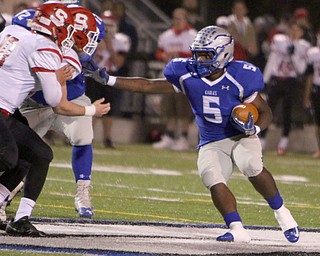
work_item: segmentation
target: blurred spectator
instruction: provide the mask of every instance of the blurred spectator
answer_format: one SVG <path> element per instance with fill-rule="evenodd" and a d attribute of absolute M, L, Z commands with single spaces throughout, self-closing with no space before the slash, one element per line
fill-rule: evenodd
<path fill-rule="evenodd" d="M 112 11 L 113 9 L 114 4 L 114 0 L 103 0 L 102 3 L 101 8 L 102 12 L 101 15 L 103 15 L 103 12 L 108 11 Z"/>
<path fill-rule="evenodd" d="M 128 52 L 129 52 L 131 44 L 130 39 L 127 35 L 118 32 L 118 18 L 109 11 L 105 11 L 101 17 L 105 24 L 107 33 L 103 40 L 99 44 L 97 48 L 96 53 L 94 56 L 94 60 L 98 65 L 100 67 L 105 67 L 108 73 L 112 75 L 123 76 L 127 76 L 127 70 L 120 69 L 125 65 Z M 102 117 L 103 129 L 103 138 L 104 146 L 108 148 L 115 148 L 111 139 L 112 117 L 119 114 L 120 108 L 121 92 L 111 87 L 100 84 L 96 82 L 92 79 L 88 78 L 87 81 L 86 93 L 92 102 L 103 97 L 104 97 L 106 102 L 110 102 L 112 106 L 111 111 L 106 115 Z"/>
<path fill-rule="evenodd" d="M 251 21 L 247 15 L 248 11 L 246 4 L 243 0 L 234 0 L 232 7 L 232 13 L 229 17 L 230 22 L 229 25 L 228 30 L 233 37 L 235 41 L 239 43 L 246 53 L 247 56 L 245 60 L 251 61 L 251 58 L 257 55 L 258 51 L 257 41 L 256 36 L 255 29 Z"/>
<path fill-rule="evenodd" d="M 258 51 L 257 55 L 255 55 L 252 59 L 252 63 L 254 64 L 262 70 L 264 70 L 264 69 L 266 62 L 266 58 L 268 54 L 268 51 L 266 51 L 265 44 L 268 44 L 268 36 L 270 32 L 275 26 L 276 22 L 274 18 L 272 16 L 268 15 L 262 15 L 264 16 L 259 16 L 255 18 L 253 23 L 254 25 L 255 30 L 257 39 Z"/>
<path fill-rule="evenodd" d="M 246 60 L 248 57 L 246 52 L 243 47 L 238 43 L 240 42 L 234 41 L 234 60 Z M 219 16 L 216 20 L 216 25 L 227 30 L 230 24 L 230 20 L 228 16 Z"/>
<path fill-rule="evenodd" d="M 310 43 L 303 39 L 303 28 L 295 23 L 291 23 L 289 30 L 288 35 L 282 34 L 276 34 L 273 38 L 271 46 L 271 52 L 268 58 L 264 73 L 264 80 L 267 85 L 268 102 L 274 114 L 278 112 L 275 111 L 280 100 L 282 101 L 282 111 L 281 115 L 283 128 L 282 135 L 277 147 L 277 153 L 281 155 L 285 154 L 289 140 L 289 134 L 291 130 L 293 99 L 295 93 L 299 85 L 299 76 L 305 72 L 307 64 L 306 59 L 306 52 L 310 47 Z M 261 140 L 262 148 L 265 149 L 265 140 L 266 130 L 261 133 Z"/>
<path fill-rule="evenodd" d="M 316 37 L 311 23 L 310 22 L 310 18 L 309 13 L 307 9 L 303 7 L 302 7 L 295 9 L 293 16 L 296 23 L 302 27 L 303 27 L 304 31 L 304 33 L 303 38 L 311 43 L 311 45 L 315 46 L 317 42 L 316 41 Z"/>
<path fill-rule="evenodd" d="M 4 29 L 6 25 L 6 21 L 4 17 L 3 17 L 1 13 L 0 14 L 0 32 Z"/>
<path fill-rule="evenodd" d="M 292 16 L 290 13 L 286 12 L 285 12 L 281 14 L 278 24 L 276 24 L 274 28 L 270 30 L 269 34 L 268 32 L 268 37 L 266 42 L 267 43 L 263 45 L 263 49 L 266 55 L 269 55 L 270 51 L 270 45 L 273 39 L 274 35 L 279 34 L 288 34 L 290 23 Z"/>
<path fill-rule="evenodd" d="M 313 155 L 314 158 L 320 158 L 320 99 L 320 73 L 318 72 L 320 69 L 320 49 L 319 44 L 309 49 L 307 53 L 308 61 L 307 75 L 306 82 L 305 92 L 303 104 L 304 108 L 310 113 L 311 112 L 314 116 L 315 126 L 316 124 L 316 130 L 315 134 L 316 136 L 318 149 Z"/>
<path fill-rule="evenodd" d="M 199 7 L 199 0 L 183 0 L 182 5 L 181 7 L 185 9 L 187 11 L 187 15 L 188 21 L 196 30 L 200 30 L 204 25 L 204 21 L 202 17 L 199 12 L 200 12 Z"/>
<path fill-rule="evenodd" d="M 130 52 L 136 52 L 138 47 L 138 35 L 136 29 L 133 24 L 131 24 L 128 20 L 126 13 L 126 7 L 123 2 L 115 2 L 113 6 L 113 13 L 118 19 L 118 32 L 121 33 L 126 34 L 131 40 L 131 47 Z"/>
<path fill-rule="evenodd" d="M 22 2 L 15 4 L 13 7 L 13 15 L 17 14 L 22 11 L 27 9 L 30 8 L 28 4 L 23 2 Z"/>
<path fill-rule="evenodd" d="M 193 115 L 190 104 L 184 94 L 169 94 L 167 95 L 162 95 L 161 106 L 161 113 L 162 117 L 166 122 L 166 130 L 160 141 L 153 144 L 153 147 L 157 149 L 170 149 L 178 151 L 189 150 L 189 144 L 187 139 L 189 126 L 192 119 L 193 119 Z M 181 57 L 191 57 L 191 52 L 189 47 L 193 41 L 193 40 L 196 35 L 197 31 L 188 24 L 186 9 L 178 8 L 173 11 L 172 19 L 173 17 L 173 26 L 161 34 L 160 35 L 158 41 L 158 48 L 156 54 L 156 58 L 167 64 L 171 59 Z M 175 135 L 179 135 L 176 141 L 175 139 Z"/>

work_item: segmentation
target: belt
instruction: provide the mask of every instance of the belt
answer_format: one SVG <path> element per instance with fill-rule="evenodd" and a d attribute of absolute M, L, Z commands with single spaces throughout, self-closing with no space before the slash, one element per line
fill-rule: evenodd
<path fill-rule="evenodd" d="M 11 113 L 8 111 L 4 109 L 0 108 L 0 112 L 6 116 L 11 116 Z"/>

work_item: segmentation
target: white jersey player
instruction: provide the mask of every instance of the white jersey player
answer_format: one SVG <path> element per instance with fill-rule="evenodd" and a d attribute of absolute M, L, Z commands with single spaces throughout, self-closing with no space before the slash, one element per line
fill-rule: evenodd
<path fill-rule="evenodd" d="M 268 59 L 264 72 L 264 79 L 265 83 L 269 83 L 272 76 L 276 77 L 285 78 L 296 78 L 300 75 L 305 71 L 307 64 L 306 53 L 311 44 L 303 38 L 294 39 L 288 35 L 282 34 L 276 34 L 274 37 L 270 47 L 271 47 L 271 52 Z M 300 30 L 299 25 L 293 24 L 290 31 L 296 30 Z"/>
<path fill-rule="evenodd" d="M 26 176 L 26 181 L 24 189 L 24 193 L 14 219 L 9 222 L 6 227 L 6 233 L 13 235 L 41 236 L 45 234 L 37 230 L 29 221 L 29 217 L 45 182 L 49 165 L 53 157 L 52 151 L 33 130 L 11 116 L 24 100 L 35 88 L 36 82 L 40 85 L 46 99 L 52 107 L 56 107 L 60 104 L 62 97 L 62 85 L 71 75 L 72 69 L 67 67 L 56 74 L 55 71 L 60 68 L 62 60 L 62 54 L 60 50 L 67 51 L 73 44 L 71 38 L 73 30 L 73 16 L 63 4 L 45 4 L 35 13 L 33 32 L 28 31 L 18 26 L 13 25 L 6 27 L 0 36 L 0 77 L 1 81 L 0 88 L 0 126 L 1 130 L 0 139 L 0 169 L 5 172 L 0 176 L 0 202 L 2 202 L 21 181 L 20 165 L 22 160 L 29 163 L 30 167 Z"/>
<path fill-rule="evenodd" d="M 313 110 L 314 119 L 316 127 L 316 137 L 317 141 L 318 149 L 313 155 L 314 158 L 320 158 L 320 99 L 320 47 L 316 46 L 309 49 L 307 53 L 308 65 L 307 72 L 307 76 L 305 90 L 304 100 L 303 105 L 305 109 Z"/>
<path fill-rule="evenodd" d="M 44 97 L 43 91 L 37 91 L 29 100 L 25 101 L 23 105 L 20 109 L 22 113 L 28 120 L 30 127 L 33 129 L 42 137 L 51 129 L 66 136 L 72 146 L 72 165 L 77 185 L 77 193 L 75 199 L 75 207 L 78 212 L 80 217 L 91 218 L 94 214 L 89 194 L 92 164 L 92 143 L 93 137 L 92 116 L 81 116 L 73 117 L 56 114 L 46 101 Z M 81 54 L 85 53 L 89 56 L 93 54 L 96 48 L 99 34 L 94 15 L 87 9 L 83 7 L 70 5 L 69 8 L 74 17 L 75 23 L 75 30 L 74 34 L 75 42 L 75 49 Z M 84 95 L 85 91 L 85 87 L 81 64 L 77 52 L 72 49 L 63 55 L 63 62 L 73 66 L 76 70 L 75 75 L 71 80 L 67 82 L 67 98 L 71 103 L 75 103 L 82 106 L 90 107 L 91 103 L 90 99 Z"/>
<path fill-rule="evenodd" d="M 289 139 L 289 134 L 291 130 L 292 103 L 295 92 L 296 94 L 296 90 L 300 85 L 297 78 L 305 72 L 307 64 L 306 52 L 310 47 L 310 43 L 302 38 L 304 31 L 302 27 L 295 23 L 291 23 L 289 30 L 288 35 L 282 34 L 277 34 L 275 35 L 271 44 L 271 52 L 268 58 L 264 72 L 264 80 L 267 85 L 268 98 L 268 102 L 273 112 L 275 113 L 279 100 L 282 100 L 282 118 L 283 128 L 281 138 L 277 146 L 277 153 L 281 155 L 285 154 Z M 261 142 L 264 149 L 265 146 L 265 140 L 266 130 L 261 133 Z"/>

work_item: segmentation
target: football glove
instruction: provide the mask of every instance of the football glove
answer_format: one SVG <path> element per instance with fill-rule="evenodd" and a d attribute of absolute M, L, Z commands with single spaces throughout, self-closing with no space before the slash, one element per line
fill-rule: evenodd
<path fill-rule="evenodd" d="M 83 66 L 83 72 L 85 77 L 90 77 L 95 80 L 95 81 L 104 85 L 108 85 L 107 84 L 109 80 L 109 75 L 106 70 L 106 68 L 99 68 L 95 62 L 91 59 L 90 60 L 86 62 Z"/>
<path fill-rule="evenodd" d="M 106 68 L 100 68 L 94 71 L 88 70 L 87 69 L 84 73 L 85 78 L 86 77 L 90 77 L 95 80 L 95 81 L 104 85 L 107 85 L 109 80 L 109 75 L 106 71 Z"/>
<path fill-rule="evenodd" d="M 254 118 L 251 112 L 249 112 L 248 116 L 249 120 L 246 122 L 240 121 L 235 115 L 231 115 L 231 121 L 235 128 L 237 129 L 246 135 L 250 136 L 256 134 L 258 134 L 260 131 L 260 127 L 256 125 L 254 125 Z"/>

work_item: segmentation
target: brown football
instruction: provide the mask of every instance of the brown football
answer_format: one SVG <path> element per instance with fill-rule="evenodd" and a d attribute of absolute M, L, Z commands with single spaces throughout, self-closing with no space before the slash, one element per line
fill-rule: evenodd
<path fill-rule="evenodd" d="M 247 103 L 243 103 L 238 105 L 237 105 L 233 108 L 232 113 L 232 115 L 237 117 L 240 121 L 245 122 L 249 121 L 248 120 L 248 116 L 249 112 L 251 112 L 254 118 L 254 123 L 256 123 L 258 121 L 259 115 L 257 108 L 252 104 Z"/>

